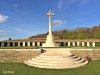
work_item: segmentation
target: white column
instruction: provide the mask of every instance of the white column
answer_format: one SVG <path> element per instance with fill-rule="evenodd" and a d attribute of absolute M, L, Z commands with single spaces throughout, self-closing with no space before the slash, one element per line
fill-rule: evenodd
<path fill-rule="evenodd" d="M 4 42 L 1 42 L 1 47 L 4 47 Z"/>
<path fill-rule="evenodd" d="M 53 11 L 49 10 L 49 13 L 46 14 L 49 16 L 49 35 L 52 34 L 52 16 L 55 14 L 51 12 Z"/>
<path fill-rule="evenodd" d="M 32 46 L 35 46 L 35 42 L 32 42 Z"/>
<path fill-rule="evenodd" d="M 77 42 L 77 46 L 80 46 L 80 42 Z"/>
<path fill-rule="evenodd" d="M 92 42 L 92 46 L 95 47 L 95 42 Z"/>
<path fill-rule="evenodd" d="M 68 46 L 70 46 L 70 42 L 68 42 Z"/>
<path fill-rule="evenodd" d="M 7 42 L 7 46 L 10 46 L 10 42 Z"/>
<path fill-rule="evenodd" d="M 28 42 L 28 46 L 30 46 L 30 42 Z"/>
<path fill-rule="evenodd" d="M 82 44 L 83 47 L 85 45 L 83 41 Z"/>
<path fill-rule="evenodd" d="M 23 42 L 23 46 L 25 46 L 25 42 Z"/>
<path fill-rule="evenodd" d="M 75 42 L 73 42 L 73 46 L 75 46 Z"/>
<path fill-rule="evenodd" d="M 88 42 L 87 41 L 87 46 L 90 47 L 90 43 Z"/>
<path fill-rule="evenodd" d="M 20 46 L 20 42 L 18 42 L 18 46 Z"/>
<path fill-rule="evenodd" d="M 37 46 L 40 46 L 40 42 L 37 42 Z"/>
<path fill-rule="evenodd" d="M 15 42 L 12 42 L 13 46 L 15 46 Z"/>

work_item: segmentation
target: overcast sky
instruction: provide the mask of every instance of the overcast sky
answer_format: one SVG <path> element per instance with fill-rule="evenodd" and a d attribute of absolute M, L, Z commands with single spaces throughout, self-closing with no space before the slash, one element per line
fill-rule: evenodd
<path fill-rule="evenodd" d="M 8 39 L 9 38 L 16 39 L 27 38 L 33 35 L 40 34 L 40 33 L 44 33 L 48 32 L 48 18 L 47 14 L 50 9 L 52 10 L 55 15 L 53 17 L 53 30 L 58 30 L 67 28 L 71 28 L 72 29 L 78 27 L 91 27 L 96 25 L 100 25 L 100 0 L 0 0 L 0 40 Z"/>

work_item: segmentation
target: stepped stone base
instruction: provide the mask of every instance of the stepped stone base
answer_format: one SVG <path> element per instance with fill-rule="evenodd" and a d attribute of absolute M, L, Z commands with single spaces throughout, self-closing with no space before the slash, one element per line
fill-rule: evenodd
<path fill-rule="evenodd" d="M 41 68 L 56 69 L 60 69 L 71 68 L 75 68 L 86 65 L 88 62 L 88 61 L 84 59 L 74 55 L 69 52 L 71 51 L 65 50 L 61 49 L 63 50 L 51 50 L 53 49 L 49 50 L 51 49 L 47 50 L 43 53 L 35 58 L 33 58 L 29 60 L 24 62 L 26 64 L 30 66 L 38 67 Z"/>

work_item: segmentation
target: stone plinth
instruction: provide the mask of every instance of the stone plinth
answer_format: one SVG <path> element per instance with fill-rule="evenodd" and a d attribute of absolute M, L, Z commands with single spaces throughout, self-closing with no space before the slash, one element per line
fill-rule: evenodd
<path fill-rule="evenodd" d="M 83 66 L 87 64 L 88 62 L 88 61 L 82 58 L 75 55 L 71 54 L 69 50 L 61 49 L 56 49 L 58 48 L 54 49 L 49 49 L 45 50 L 45 52 L 35 58 L 33 58 L 29 60 L 24 62 L 26 64 L 30 66 L 38 67 L 41 68 L 56 69 L 60 69 L 71 68 L 75 68 Z"/>
<path fill-rule="evenodd" d="M 44 43 L 42 47 L 59 47 L 59 44 L 58 44 L 54 42 L 54 38 L 53 35 L 48 35 L 45 43 Z"/>

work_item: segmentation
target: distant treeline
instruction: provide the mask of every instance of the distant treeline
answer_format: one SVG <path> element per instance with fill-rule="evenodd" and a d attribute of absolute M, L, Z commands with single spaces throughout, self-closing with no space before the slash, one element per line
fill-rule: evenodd
<path fill-rule="evenodd" d="M 59 37 L 61 39 L 100 39 L 100 25 L 96 26 L 95 26 L 91 28 L 80 27 L 73 29 L 64 29 L 57 31 L 53 31 L 53 35 L 56 37 Z M 46 33 L 42 34 L 37 34 L 39 35 L 28 37 L 31 38 L 46 38 L 46 35 L 49 33 Z"/>

